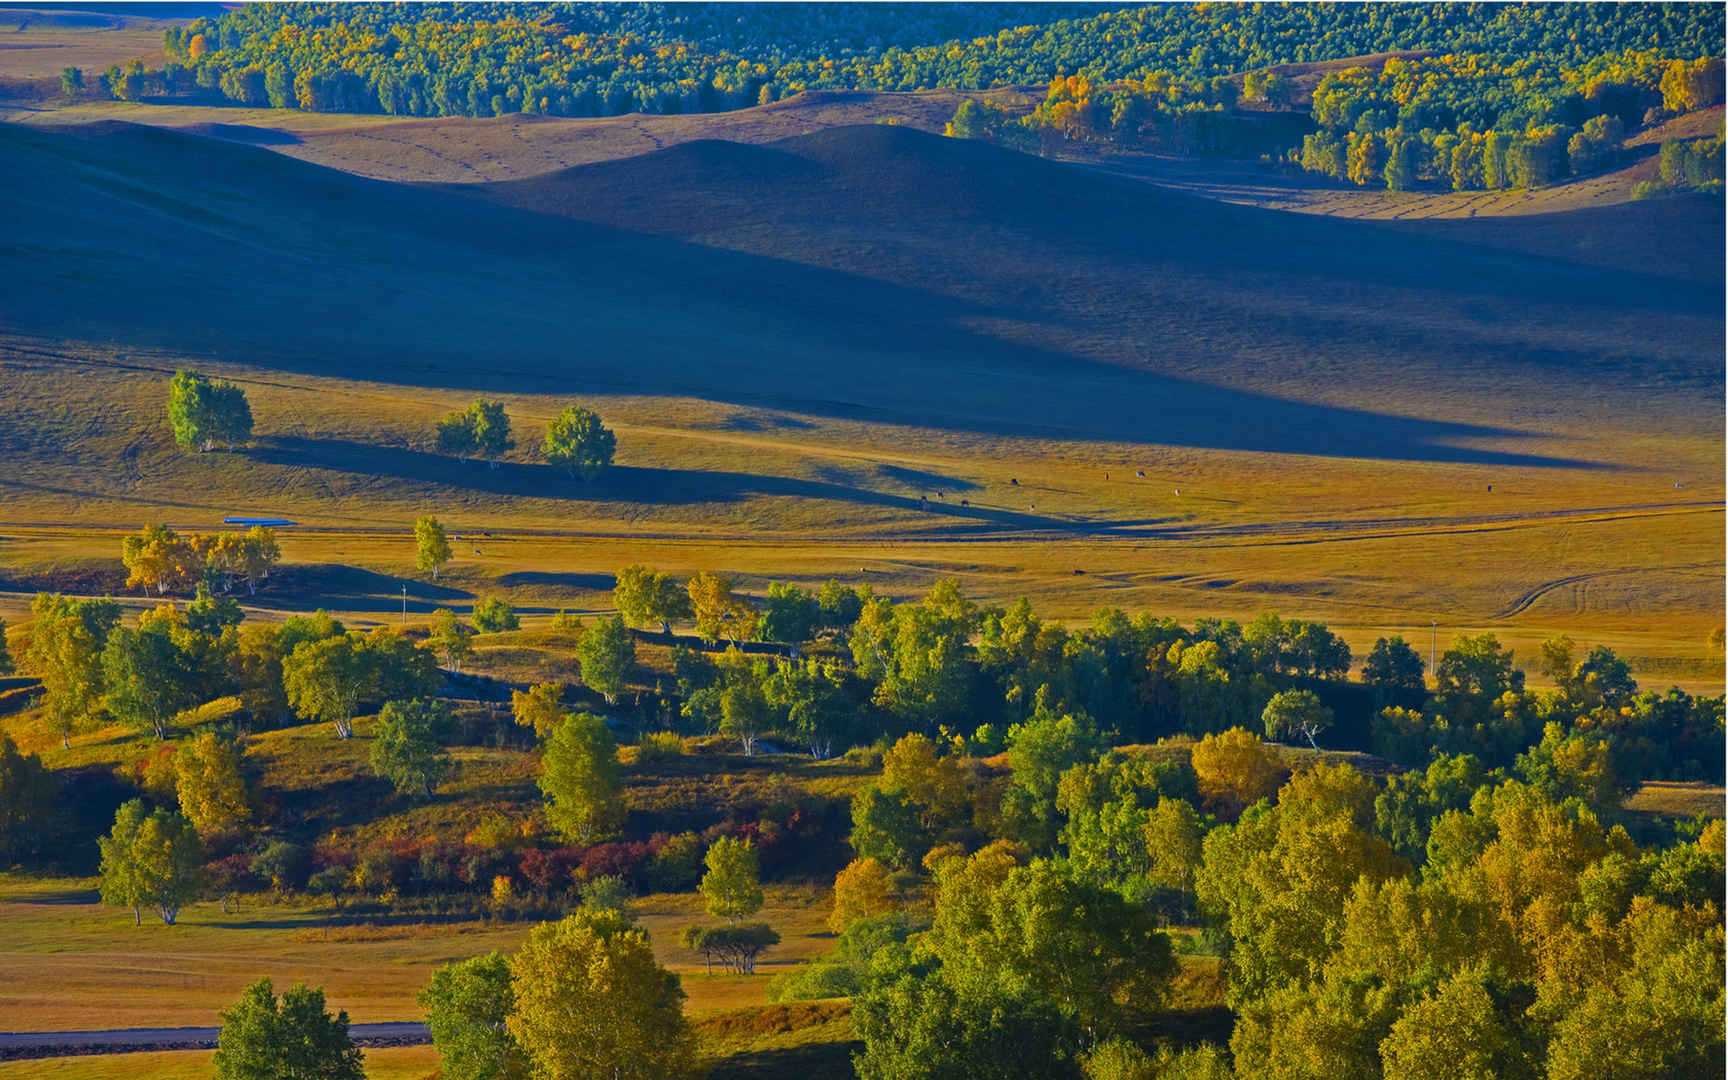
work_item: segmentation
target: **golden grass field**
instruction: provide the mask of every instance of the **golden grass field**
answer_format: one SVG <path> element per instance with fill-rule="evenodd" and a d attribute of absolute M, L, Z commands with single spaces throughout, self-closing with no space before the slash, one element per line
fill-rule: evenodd
<path fill-rule="evenodd" d="M 239 366 L 203 365 L 246 384 L 266 450 L 247 455 L 178 453 L 159 418 L 169 358 L 130 358 L 123 370 L 92 359 L 101 380 L 35 381 L 41 362 L 15 353 L 0 358 L 0 378 L 15 409 L 61 442 L 64 459 L 14 458 L 0 525 L 0 612 L 16 624 L 37 587 L 144 597 L 124 588 L 117 556 L 121 534 L 153 520 L 208 531 L 230 512 L 288 516 L 304 524 L 281 532 L 287 568 L 253 603 L 256 618 L 320 606 L 368 621 L 395 616 L 406 583 L 413 614 L 495 592 L 511 596 L 533 624 L 559 610 L 607 611 L 612 571 L 636 561 L 683 573 L 724 569 L 757 590 L 775 578 L 817 583 L 831 576 L 906 597 L 953 576 L 977 599 L 1005 604 L 1024 594 L 1052 616 L 1083 621 L 1100 604 L 1170 615 L 1251 617 L 1262 609 L 1328 621 L 1361 653 L 1380 634 L 1401 633 L 1425 649 L 1433 621 L 1442 647 L 1454 634 L 1492 629 L 1528 657 L 1542 638 L 1557 632 L 1626 652 L 1647 681 L 1720 690 L 1720 660 L 1705 639 L 1722 621 L 1722 488 L 1711 435 L 1637 430 L 1633 416 L 1579 439 L 1555 424 L 1543 451 L 1622 463 L 1621 469 L 1523 469 L 1477 464 L 1373 461 L 977 435 L 830 419 L 684 399 L 583 396 L 616 428 L 629 492 L 556 479 L 549 491 L 513 474 L 533 467 L 524 447 L 501 470 L 443 462 L 425 452 L 433 420 L 467 395 L 301 376 L 254 376 Z M 467 540 L 437 584 L 412 566 L 411 520 L 432 511 Z M 530 445 L 561 399 L 507 394 L 521 443 Z M 369 474 L 364 444 L 392 448 L 384 475 Z M 302 457 L 273 447 L 335 447 Z M 391 475 L 399 458 L 416 483 Z"/>
<path fill-rule="evenodd" d="M 214 1026 L 245 985 L 266 974 L 281 988 L 300 981 L 324 987 L 331 1009 L 346 1009 L 354 1022 L 411 1021 L 423 1019 L 414 997 L 436 966 L 520 944 L 534 923 L 466 922 L 364 927 L 316 903 L 247 903 L 227 917 L 213 901 L 186 908 L 176 926 L 164 926 L 152 916 L 136 927 L 130 911 L 97 904 L 91 882 L 0 877 L 0 917 L 8 931 L 0 953 L 0 998 L 9 1031 L 46 1031 L 137 1027 Z M 768 902 L 757 917 L 778 929 L 784 942 L 766 954 L 754 977 L 704 973 L 701 958 L 678 948 L 677 937 L 685 926 L 708 919 L 694 894 L 640 898 L 631 907 L 664 964 L 681 975 L 693 1018 L 763 1003 L 763 987 L 781 969 L 831 949 L 826 890 L 770 885 Z"/>

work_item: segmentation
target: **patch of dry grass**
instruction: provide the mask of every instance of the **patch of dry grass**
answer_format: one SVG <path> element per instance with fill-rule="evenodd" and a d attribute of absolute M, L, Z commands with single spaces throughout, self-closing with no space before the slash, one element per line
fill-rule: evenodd
<path fill-rule="evenodd" d="M 1700 782 L 1647 781 L 1626 801 L 1625 808 L 1631 811 L 1665 817 L 1691 818 L 1701 815 L 1721 818 L 1724 814 L 1724 788 Z"/>
<path fill-rule="evenodd" d="M 533 924 L 462 920 L 427 928 L 360 928 L 322 904 L 304 901 L 247 900 L 235 914 L 223 915 L 217 903 L 192 904 L 172 928 L 152 919 L 134 927 L 130 911 L 96 904 L 90 882 L 0 876 L 0 922 L 8 931 L 0 943 L 0 1005 L 12 1030 L 69 1030 L 123 1027 L 212 1025 L 245 985 L 265 974 L 281 986 L 300 981 L 324 987 L 332 1007 L 347 1009 L 355 1023 L 421 1019 L 413 997 L 436 966 L 499 949 L 509 952 L 525 937 Z M 767 980 L 784 967 L 830 949 L 827 891 L 813 886 L 769 886 L 766 906 L 756 917 L 778 929 L 784 943 L 767 953 L 756 976 L 707 975 L 701 959 L 677 944 L 684 927 L 710 920 L 695 894 L 646 897 L 631 908 L 651 935 L 657 957 L 684 979 L 688 1010 L 694 1017 L 761 1004 Z"/>

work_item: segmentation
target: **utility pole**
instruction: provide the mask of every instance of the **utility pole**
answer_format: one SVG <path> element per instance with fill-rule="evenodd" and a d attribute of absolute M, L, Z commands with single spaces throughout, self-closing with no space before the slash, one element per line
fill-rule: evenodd
<path fill-rule="evenodd" d="M 406 611 L 407 589 L 405 584 L 401 586 L 402 600 L 402 624 L 405 628 L 406 622 Z"/>

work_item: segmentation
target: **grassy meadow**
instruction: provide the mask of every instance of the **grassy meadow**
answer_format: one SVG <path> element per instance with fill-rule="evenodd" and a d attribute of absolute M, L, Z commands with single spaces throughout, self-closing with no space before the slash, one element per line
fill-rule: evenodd
<path fill-rule="evenodd" d="M 1622 463 L 1612 468 L 1518 468 L 1470 463 L 1387 461 L 981 435 L 672 398 L 582 395 L 619 433 L 618 469 L 589 486 L 536 463 L 538 431 L 564 398 L 507 394 L 520 446 L 496 471 L 432 454 L 430 427 L 466 394 L 305 376 L 262 376 L 236 364 L 204 365 L 245 385 L 258 421 L 259 445 L 238 453 L 185 454 L 174 448 L 161 416 L 169 356 L 64 365 L 65 378 L 43 381 L 44 363 L 15 353 L 0 359 L 16 437 L 57 453 L 13 453 L 14 472 L 1 480 L 8 520 L 0 528 L 0 613 L 16 624 L 38 588 L 149 600 L 124 585 L 119 538 L 153 520 L 205 532 L 229 514 L 279 514 L 303 523 L 282 533 L 285 564 L 260 594 L 242 599 L 256 619 L 322 607 L 364 623 L 399 619 L 405 584 L 410 619 L 496 593 L 509 597 L 534 627 L 561 609 L 588 615 L 610 610 L 611 573 L 635 561 L 682 573 L 724 569 L 758 592 L 772 579 L 816 584 L 831 576 L 903 598 L 953 576 L 977 599 L 1006 604 L 1023 595 L 1056 617 L 1080 622 L 1101 604 L 1170 615 L 1250 617 L 1263 610 L 1328 621 L 1361 655 L 1376 637 L 1397 632 L 1425 648 L 1431 621 L 1443 646 L 1452 635 L 1490 628 L 1526 656 L 1554 632 L 1612 646 L 1631 658 L 1642 681 L 1701 689 L 1720 684 L 1719 658 L 1705 640 L 1721 620 L 1721 482 L 1712 475 L 1701 435 L 1600 430 L 1586 443 L 1557 432 L 1540 442 L 1553 456 L 1588 455 Z M 437 583 L 412 566 L 411 520 L 430 511 L 465 538 Z"/>

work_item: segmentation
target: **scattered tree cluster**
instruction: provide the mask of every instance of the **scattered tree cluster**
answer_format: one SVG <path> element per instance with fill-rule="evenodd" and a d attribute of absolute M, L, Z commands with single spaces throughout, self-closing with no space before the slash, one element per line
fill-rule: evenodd
<path fill-rule="evenodd" d="M 155 524 L 123 539 L 121 557 L 128 574 L 126 586 L 154 590 L 159 596 L 186 591 L 205 591 L 218 595 L 229 593 L 243 579 L 250 594 L 255 594 L 282 556 L 273 528 L 255 525 L 243 532 L 181 535 L 165 525 Z"/>

